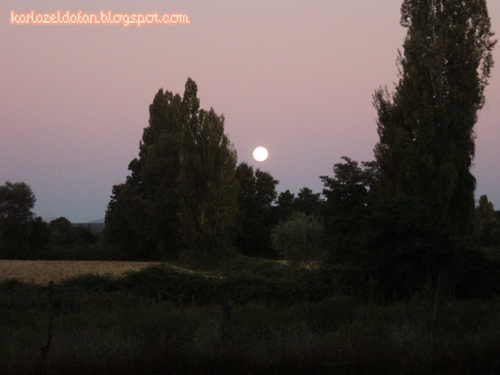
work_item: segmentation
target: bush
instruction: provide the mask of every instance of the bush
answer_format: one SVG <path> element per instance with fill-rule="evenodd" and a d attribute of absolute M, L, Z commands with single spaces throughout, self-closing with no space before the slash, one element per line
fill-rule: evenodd
<path fill-rule="evenodd" d="M 459 298 L 489 298 L 500 294 L 500 254 L 498 250 L 469 245 L 463 245 L 458 248 L 457 260 L 451 272 L 451 275 L 455 293 Z"/>
<path fill-rule="evenodd" d="M 309 216 L 301 212 L 297 212 L 288 219 L 279 223 L 272 232 L 271 236 L 273 248 L 285 259 L 291 261 L 293 264 L 310 263 L 326 259 L 326 253 L 322 246 L 324 229 L 322 225 L 315 216 Z"/>

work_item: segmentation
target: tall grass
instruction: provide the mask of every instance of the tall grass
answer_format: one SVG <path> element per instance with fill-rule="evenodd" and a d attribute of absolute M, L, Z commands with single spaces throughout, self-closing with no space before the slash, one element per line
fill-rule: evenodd
<path fill-rule="evenodd" d="M 306 373 L 311 374 L 424 374 L 459 374 L 500 373 L 500 321 L 500 299 L 484 300 L 445 300 L 442 312 L 442 318 L 432 345 L 429 340 L 433 303 L 432 295 L 421 295 L 409 300 L 386 306 L 357 297 L 334 294 L 318 300 L 292 300 L 288 303 L 274 303 L 261 299 L 253 299 L 232 305 L 233 337 L 233 350 L 223 350 L 221 334 L 221 313 L 214 288 L 214 297 L 185 304 L 173 297 L 174 286 L 164 287 L 161 283 L 189 282 L 174 273 L 156 268 L 120 279 L 93 275 L 80 277 L 54 286 L 56 316 L 54 323 L 54 336 L 49 355 L 48 373 L 55 374 L 276 374 Z M 33 374 L 40 357 L 39 349 L 45 344 L 47 324 L 46 288 L 10 280 L 0 283 L 0 374 Z M 197 275 L 191 275 L 192 286 L 198 286 Z M 168 290 L 172 291 L 172 298 L 168 298 Z"/>

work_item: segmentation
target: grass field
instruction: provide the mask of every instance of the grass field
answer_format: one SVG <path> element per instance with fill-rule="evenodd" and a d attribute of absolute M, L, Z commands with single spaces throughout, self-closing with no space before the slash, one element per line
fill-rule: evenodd
<path fill-rule="evenodd" d="M 118 276 L 130 271 L 136 271 L 152 265 L 158 265 L 158 262 L 137 262 L 115 261 L 40 261 L 8 260 L 0 260 L 0 280 L 15 278 L 28 283 L 41 284 L 45 284 L 52 280 L 57 281 L 84 274 L 98 274 L 102 275 L 107 274 Z"/>

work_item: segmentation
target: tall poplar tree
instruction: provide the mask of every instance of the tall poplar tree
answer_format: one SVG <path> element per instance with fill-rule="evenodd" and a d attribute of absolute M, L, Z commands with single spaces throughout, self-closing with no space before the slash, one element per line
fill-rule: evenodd
<path fill-rule="evenodd" d="M 179 157 L 181 145 L 182 115 L 182 101 L 180 96 L 160 89 L 155 96 L 153 102 L 149 107 L 149 125 L 144 129 L 142 139 L 139 145 L 139 158 L 132 159 L 128 168 L 131 172 L 125 183 L 113 187 L 113 195 L 108 207 L 105 220 L 106 224 L 105 236 L 127 252 L 126 256 L 141 259 L 156 258 L 171 254 L 176 252 L 179 244 L 179 236 L 180 224 L 177 216 L 178 206 L 178 197 L 176 183 L 179 173 Z"/>
<path fill-rule="evenodd" d="M 139 147 L 139 158 L 132 160 L 128 167 L 131 173 L 126 182 L 113 187 L 113 195 L 106 213 L 105 237 L 126 251 L 128 257 L 144 259 L 159 258 L 169 255 L 177 255 L 182 247 L 194 247 L 224 237 L 226 228 L 234 216 L 237 205 L 236 198 L 238 186 L 234 176 L 237 155 L 224 132 L 224 117 L 216 115 L 213 110 L 208 111 L 200 110 L 196 84 L 190 77 L 186 83 L 183 97 L 159 90 L 149 108 L 149 126 L 145 128 Z"/>
<path fill-rule="evenodd" d="M 474 142 L 475 138 L 474 129 L 478 112 L 485 103 L 484 92 L 493 65 L 492 50 L 496 42 L 490 29 L 490 21 L 485 0 L 404 0 L 401 9 L 401 25 L 408 30 L 403 46 L 405 52 L 399 53 L 398 62 L 400 77 L 394 93 L 389 93 L 387 89 L 378 89 L 374 95 L 374 104 L 378 113 L 378 132 L 380 139 L 374 150 L 380 174 L 378 191 L 382 198 L 408 196 L 424 207 L 433 222 L 458 240 L 463 239 L 471 233 L 474 210 L 475 179 L 470 170 L 475 151 Z"/>
<path fill-rule="evenodd" d="M 216 114 L 213 109 L 196 111 L 197 103 L 194 99 L 188 107 L 188 126 L 183 129 L 183 147 L 180 157 L 180 164 L 181 168 L 178 180 L 179 208 L 178 216 L 182 225 L 182 238 L 187 250 L 205 259 L 218 255 L 221 250 L 227 250 L 229 246 L 229 232 L 238 209 L 238 198 L 239 184 L 235 177 L 237 157 L 235 150 L 228 138 L 224 133 L 224 117 Z M 196 87 L 186 87 L 186 91 L 190 89 L 196 94 Z M 186 93 L 185 98 L 191 95 Z"/>

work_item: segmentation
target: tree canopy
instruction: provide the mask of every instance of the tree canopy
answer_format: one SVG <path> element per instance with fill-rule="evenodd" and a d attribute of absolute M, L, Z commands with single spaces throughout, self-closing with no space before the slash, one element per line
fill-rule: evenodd
<path fill-rule="evenodd" d="M 257 168 L 254 172 L 253 167 L 243 162 L 237 166 L 236 173 L 236 177 L 240 185 L 238 196 L 239 211 L 236 217 L 236 234 L 234 243 L 241 253 L 248 255 L 269 255 L 272 253 L 270 236 L 272 227 L 275 223 L 275 215 L 273 203 L 277 198 L 276 185 L 280 182 L 273 178 L 269 172 L 263 171 Z"/>
<path fill-rule="evenodd" d="M 376 166 L 374 162 L 364 162 L 360 164 L 356 161 L 344 156 L 343 162 L 335 164 L 333 168 L 334 177 L 324 176 L 320 177 L 324 184 L 323 194 L 326 199 L 324 206 L 324 218 L 326 247 L 330 250 L 333 260 L 343 261 L 350 257 L 360 237 L 360 224 L 372 211 L 372 207 L 377 200 L 376 189 Z"/>
<path fill-rule="evenodd" d="M 23 182 L 12 183 L 8 181 L 0 187 L 0 257 L 11 259 L 27 259 L 32 255 L 34 251 L 45 247 L 48 245 L 50 238 L 47 225 L 40 217 L 36 217 L 32 211 L 35 203 L 36 199 L 29 185 Z"/>
<path fill-rule="evenodd" d="M 476 208 L 476 234 L 481 245 L 491 247 L 500 247 L 500 221 L 496 212 L 495 212 L 493 203 L 489 201 L 487 195 L 482 195 L 479 200 L 478 205 Z"/>
<path fill-rule="evenodd" d="M 403 195 L 410 197 L 423 206 L 435 224 L 444 229 L 457 239 L 463 239 L 471 233 L 473 220 L 475 179 L 470 170 L 475 151 L 474 142 L 474 126 L 477 120 L 477 113 L 485 103 L 484 92 L 493 65 L 492 50 L 495 44 L 485 1 L 441 0 L 404 0 L 401 9 L 401 25 L 408 30 L 403 47 L 404 53 L 399 52 L 398 62 L 400 77 L 394 93 L 390 94 L 387 89 L 378 89 L 374 95 L 374 104 L 378 113 L 378 132 L 380 139 L 374 150 L 379 172 L 379 192 L 382 198 L 388 199 Z"/>
<path fill-rule="evenodd" d="M 0 225 L 3 229 L 10 225 L 23 224 L 27 223 L 33 216 L 33 212 L 31 211 L 34 206 L 36 199 L 30 187 L 25 182 L 20 182 L 12 183 L 8 181 L 0 187 Z"/>
<path fill-rule="evenodd" d="M 273 247 L 282 259 L 288 260 L 295 265 L 308 264 L 323 261 L 326 257 L 326 252 L 323 247 L 323 226 L 319 221 L 317 217 L 313 215 L 307 215 L 306 213 L 298 211 L 293 214 L 287 219 L 280 222 L 276 226 L 272 231 L 271 237 Z"/>
<path fill-rule="evenodd" d="M 149 126 L 145 128 L 139 147 L 139 157 L 129 163 L 130 174 L 125 183 L 113 186 L 113 194 L 107 210 L 105 236 L 108 241 L 126 250 L 131 257 L 143 259 L 177 255 L 180 248 L 208 248 L 225 237 L 237 209 L 236 197 L 238 188 L 235 178 L 236 152 L 224 132 L 224 117 L 217 115 L 212 108 L 208 111 L 200 109 L 196 83 L 188 77 L 183 96 L 159 89 L 149 109 Z"/>
<path fill-rule="evenodd" d="M 27 234 L 27 225 L 34 216 L 32 209 L 34 206 L 36 199 L 30 187 L 25 182 L 20 182 L 12 183 L 7 180 L 4 185 L 0 186 L 0 239 L 3 237 L 9 238 L 14 237 L 21 237 Z"/>
<path fill-rule="evenodd" d="M 180 200 L 178 216 L 182 225 L 183 240 L 188 249 L 197 253 L 210 256 L 209 253 L 229 250 L 229 232 L 238 209 L 237 197 L 239 186 L 236 176 L 237 153 L 224 132 L 224 116 L 218 116 L 212 108 L 210 111 L 201 110 L 193 115 L 183 133 L 183 147 L 180 157 L 180 174 L 178 180 L 178 192 Z"/>

